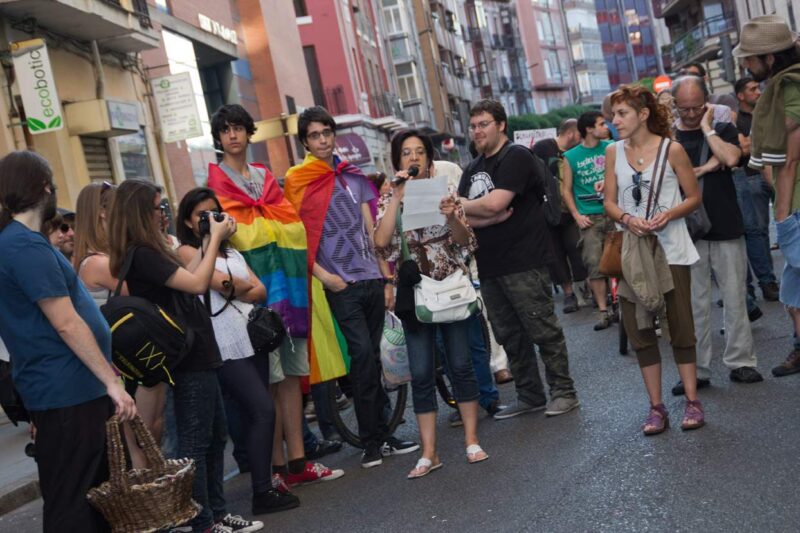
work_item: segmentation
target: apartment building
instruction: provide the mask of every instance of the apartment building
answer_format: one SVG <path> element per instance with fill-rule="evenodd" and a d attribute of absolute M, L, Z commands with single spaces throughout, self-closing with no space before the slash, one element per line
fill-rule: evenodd
<path fill-rule="evenodd" d="M 608 72 L 606 68 L 606 60 L 603 54 L 603 46 L 595 6 L 593 0 L 566 0 L 563 5 L 571 57 L 574 73 L 577 96 L 577 103 L 599 105 L 610 89 Z"/>

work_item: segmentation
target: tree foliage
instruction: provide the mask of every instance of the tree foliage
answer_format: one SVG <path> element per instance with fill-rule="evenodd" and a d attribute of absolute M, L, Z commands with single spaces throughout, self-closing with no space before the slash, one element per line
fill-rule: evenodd
<path fill-rule="evenodd" d="M 508 123 L 509 137 L 513 138 L 514 131 L 521 130 L 553 128 L 557 128 L 561 121 L 567 118 L 577 118 L 583 113 L 587 111 L 596 110 L 596 107 L 577 105 L 571 105 L 543 114 L 528 114 L 508 117 Z"/>

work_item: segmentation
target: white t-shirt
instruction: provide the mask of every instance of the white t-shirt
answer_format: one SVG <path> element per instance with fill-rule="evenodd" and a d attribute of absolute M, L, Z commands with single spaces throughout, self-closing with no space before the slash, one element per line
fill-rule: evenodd
<path fill-rule="evenodd" d="M 246 358 L 254 355 L 254 350 L 247 331 L 248 316 L 254 305 L 238 300 L 234 301 L 217 316 L 211 318 L 213 328 L 223 361 Z M 236 278 L 249 279 L 249 272 L 244 258 L 237 250 L 227 249 L 227 258 L 216 258 L 215 269 L 220 272 L 227 274 L 229 268 L 231 274 Z M 210 305 L 212 314 L 218 312 L 225 304 L 227 295 L 211 290 L 210 295 Z"/>
<path fill-rule="evenodd" d="M 657 158 L 650 166 L 643 170 L 640 183 L 640 202 L 636 201 L 634 194 L 635 185 L 633 177 L 636 172 L 628 162 L 625 154 L 624 139 L 616 142 L 616 157 L 615 170 L 618 188 L 618 204 L 623 211 L 639 218 L 645 218 Z M 686 227 L 685 219 L 672 219 L 661 231 L 655 232 L 665 253 L 667 261 L 670 265 L 691 265 L 699 260 L 699 256 Z M 677 176 L 669 163 L 667 163 L 660 192 L 655 209 L 650 209 L 656 214 L 672 208 L 683 201 Z"/>

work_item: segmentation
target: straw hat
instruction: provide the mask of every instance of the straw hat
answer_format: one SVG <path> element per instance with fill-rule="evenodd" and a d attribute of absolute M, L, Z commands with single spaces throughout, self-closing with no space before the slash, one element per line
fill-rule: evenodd
<path fill-rule="evenodd" d="M 774 15 L 758 16 L 745 23 L 740 33 L 740 41 L 733 51 L 733 56 L 740 58 L 778 52 L 792 47 L 798 39 L 798 34 L 791 31 L 787 23 L 782 17 Z"/>

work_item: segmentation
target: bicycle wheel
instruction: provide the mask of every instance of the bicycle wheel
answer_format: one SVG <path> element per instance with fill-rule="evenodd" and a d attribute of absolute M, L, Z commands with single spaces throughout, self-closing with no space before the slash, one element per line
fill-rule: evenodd
<path fill-rule="evenodd" d="M 354 405 L 342 410 L 337 409 L 336 396 L 336 387 L 328 387 L 328 400 L 332 415 L 333 422 L 343 439 L 352 446 L 360 448 L 364 447 L 359 436 L 358 425 Z M 386 407 L 389 431 L 392 435 L 403 418 L 407 403 L 408 384 L 403 384 L 393 390 L 385 389 L 388 397 L 388 403 Z M 342 387 L 346 396 L 352 400 L 352 394 L 349 387 Z"/>

